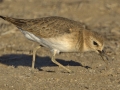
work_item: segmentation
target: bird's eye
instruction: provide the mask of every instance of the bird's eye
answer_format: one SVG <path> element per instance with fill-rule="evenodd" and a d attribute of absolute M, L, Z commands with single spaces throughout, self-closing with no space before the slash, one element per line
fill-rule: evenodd
<path fill-rule="evenodd" d="M 93 40 L 93 44 L 96 46 L 98 46 L 98 43 L 94 41 Z"/>

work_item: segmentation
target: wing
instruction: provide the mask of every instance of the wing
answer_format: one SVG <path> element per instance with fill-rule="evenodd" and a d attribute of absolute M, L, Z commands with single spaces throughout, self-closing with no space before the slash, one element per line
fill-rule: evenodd
<path fill-rule="evenodd" d="M 68 18 L 59 17 L 55 16 L 51 17 L 47 17 L 35 19 L 19 19 L 7 17 L 0 16 L 2 18 L 5 20 L 6 20 L 12 23 L 17 26 L 17 27 L 21 29 L 29 32 L 33 34 L 38 37 L 48 38 L 53 37 L 59 36 L 65 34 L 67 34 L 78 31 L 85 29 L 85 24 L 75 21 L 67 19 Z"/>

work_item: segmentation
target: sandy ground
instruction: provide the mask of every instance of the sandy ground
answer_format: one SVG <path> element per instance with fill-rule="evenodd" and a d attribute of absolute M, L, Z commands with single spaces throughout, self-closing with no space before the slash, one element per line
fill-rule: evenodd
<path fill-rule="evenodd" d="M 45 16 L 60 16 L 64 17 L 85 23 L 91 30 L 98 32 L 103 35 L 106 39 L 105 40 L 105 48 L 106 52 L 110 59 L 108 66 L 102 61 L 100 56 L 94 52 L 78 53 L 62 53 L 56 56 L 58 62 L 62 63 L 65 66 L 75 72 L 73 73 L 66 73 L 66 71 L 52 63 L 50 59 L 51 53 L 49 50 L 43 47 L 38 51 L 35 66 L 34 72 L 31 72 L 32 52 L 34 47 L 38 46 L 38 44 L 34 42 L 27 40 L 19 30 L 13 25 L 1 19 L 0 20 L 0 90 L 120 90 L 120 0 L 0 0 L 0 15 L 9 16 L 17 18 L 26 18 L 24 19 L 39 18 Z M 107 70 L 106 67 L 110 67 Z"/>

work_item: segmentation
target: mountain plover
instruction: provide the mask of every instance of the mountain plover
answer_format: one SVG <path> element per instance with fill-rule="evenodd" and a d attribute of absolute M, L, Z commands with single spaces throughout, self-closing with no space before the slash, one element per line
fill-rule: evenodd
<path fill-rule="evenodd" d="M 79 22 L 65 18 L 61 17 L 54 16 L 48 17 L 39 18 L 35 19 L 19 19 L 8 17 L 0 16 L 0 18 L 1 18 L 7 21 L 12 23 L 13 24 L 23 33 L 26 38 L 33 41 L 38 43 L 43 46 L 51 50 L 52 54 L 51 61 L 52 59 L 52 62 L 63 68 L 69 72 L 71 72 L 71 70 L 67 68 L 55 60 L 55 55 L 60 53 L 61 52 L 81 52 L 90 51 L 94 51 L 98 53 L 103 57 L 105 55 L 103 50 L 104 46 L 104 42 L 103 38 L 100 34 L 91 31 L 86 28 L 85 29 L 85 25 Z M 37 46 L 39 47 L 34 48 L 33 52 L 32 69 L 34 69 L 35 60 L 36 52 L 41 46 Z M 103 59 L 104 61 L 104 58 Z"/>

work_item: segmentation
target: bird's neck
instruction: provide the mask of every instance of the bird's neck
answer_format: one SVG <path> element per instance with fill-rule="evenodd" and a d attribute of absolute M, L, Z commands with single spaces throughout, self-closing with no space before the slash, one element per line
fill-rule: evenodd
<path fill-rule="evenodd" d="M 83 52 L 90 51 L 90 43 L 89 39 L 90 37 L 90 31 L 86 30 L 83 30 Z"/>

